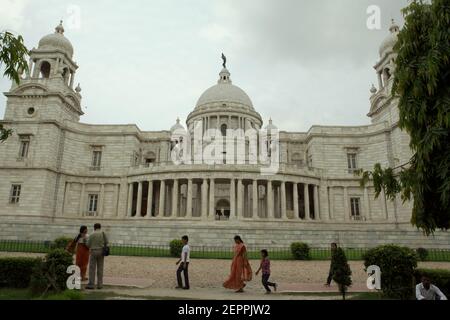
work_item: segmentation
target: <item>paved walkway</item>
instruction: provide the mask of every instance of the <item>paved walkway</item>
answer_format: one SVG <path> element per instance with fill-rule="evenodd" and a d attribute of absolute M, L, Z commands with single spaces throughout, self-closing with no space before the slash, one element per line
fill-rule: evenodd
<path fill-rule="evenodd" d="M 243 293 L 238 293 L 222 288 L 200 288 L 192 287 L 191 290 L 177 290 L 173 288 L 156 288 L 152 286 L 153 280 L 138 278 L 128 278 L 106 277 L 104 280 L 105 288 L 101 291 L 114 293 L 117 296 L 111 299 L 127 299 L 131 297 L 151 298 L 178 299 L 242 300 L 328 300 L 341 299 L 336 286 L 326 287 L 322 284 L 280 283 L 278 292 L 270 295 L 265 294 L 263 288 L 257 288 L 253 287 L 249 288 Z M 359 292 L 365 292 L 370 291 L 365 287 L 355 285 L 349 289 L 349 294 Z"/>

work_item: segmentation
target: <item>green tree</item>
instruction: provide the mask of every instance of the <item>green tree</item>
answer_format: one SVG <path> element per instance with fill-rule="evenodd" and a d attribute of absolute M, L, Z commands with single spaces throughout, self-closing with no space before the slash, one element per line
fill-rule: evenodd
<path fill-rule="evenodd" d="M 331 266 L 332 278 L 338 285 L 339 291 L 342 295 L 342 296 L 345 301 L 346 294 L 348 287 L 352 285 L 351 275 L 352 273 L 345 254 L 344 250 L 341 248 L 337 248 L 334 250 L 332 250 L 332 257 Z"/>
<path fill-rule="evenodd" d="M 25 46 L 22 36 L 18 35 L 17 37 L 12 33 L 8 31 L 3 31 L 5 32 L 0 32 L 0 67 L 5 67 L 4 75 L 10 79 L 14 80 L 16 83 L 20 83 L 20 77 L 21 73 L 28 70 L 26 58 L 28 54 L 28 50 Z M 8 136 L 12 133 L 12 130 L 6 129 L 0 124 L 0 142 L 6 140 Z"/>
<path fill-rule="evenodd" d="M 393 200 L 399 193 L 403 201 L 414 199 L 411 223 L 428 235 L 432 234 L 436 229 L 450 229 L 450 60 L 450 6 L 448 0 L 434 0 L 430 3 L 420 0 L 415 0 L 402 10 L 406 22 L 398 37 L 398 42 L 394 49 L 398 54 L 392 94 L 399 98 L 399 127 L 410 135 L 411 139 L 410 145 L 413 155 L 409 162 L 396 168 L 382 168 L 380 164 L 375 165 L 374 170 L 362 173 L 361 185 L 365 185 L 372 178 L 377 197 L 384 191 L 387 198 Z"/>

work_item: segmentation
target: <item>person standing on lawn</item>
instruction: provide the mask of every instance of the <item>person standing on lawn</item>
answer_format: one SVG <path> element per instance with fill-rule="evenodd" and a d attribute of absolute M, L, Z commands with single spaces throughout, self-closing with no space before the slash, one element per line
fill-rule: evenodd
<path fill-rule="evenodd" d="M 270 265 L 270 261 L 268 257 L 268 252 L 266 249 L 262 249 L 264 250 L 261 250 L 261 254 L 262 258 L 259 269 L 255 273 L 257 276 L 262 269 L 262 283 L 264 287 L 266 290 L 266 294 L 270 294 L 272 292 L 270 288 L 270 287 L 274 287 L 274 291 L 277 291 L 277 284 L 275 283 L 269 282 L 270 274 L 271 276 Z"/>
<path fill-rule="evenodd" d="M 102 289 L 103 285 L 104 256 L 105 252 L 104 250 L 108 245 L 108 239 L 105 234 L 101 229 L 101 225 L 97 222 L 94 226 L 94 233 L 88 238 L 87 245 L 90 250 L 89 265 L 89 282 L 85 289 L 94 289 L 95 281 L 95 276 L 97 272 L 97 289 Z"/>
<path fill-rule="evenodd" d="M 183 246 L 180 259 L 177 261 L 176 265 L 180 265 L 179 266 L 176 273 L 178 286 L 177 285 L 176 289 L 180 289 L 189 290 L 190 288 L 188 270 L 190 259 L 190 248 L 188 244 L 189 240 L 187 235 L 186 235 L 182 237 L 182 240 Z M 184 281 L 185 285 L 183 287 L 182 276 L 181 278 L 181 273 L 183 273 Z"/>
<path fill-rule="evenodd" d="M 86 276 L 87 268 L 89 261 L 89 255 L 90 251 L 87 245 L 88 239 L 88 230 L 87 226 L 81 226 L 79 234 L 75 240 L 76 244 L 76 264 L 80 269 L 81 276 L 81 280 L 84 281 L 88 280 Z"/>

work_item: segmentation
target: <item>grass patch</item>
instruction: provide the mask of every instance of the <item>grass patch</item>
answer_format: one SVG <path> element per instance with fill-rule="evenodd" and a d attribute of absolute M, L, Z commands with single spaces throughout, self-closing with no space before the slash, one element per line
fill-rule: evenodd
<path fill-rule="evenodd" d="M 364 292 L 360 293 L 350 294 L 348 298 L 346 299 L 351 300 L 393 300 L 383 296 L 381 292 Z"/>

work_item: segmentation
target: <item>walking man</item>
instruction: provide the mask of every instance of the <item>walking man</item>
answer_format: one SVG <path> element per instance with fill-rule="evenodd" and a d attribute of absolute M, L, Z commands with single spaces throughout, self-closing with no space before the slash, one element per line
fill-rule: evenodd
<path fill-rule="evenodd" d="M 188 244 L 188 235 L 187 237 L 186 235 L 182 237 L 183 249 L 182 247 L 181 258 L 177 261 L 176 265 L 180 265 L 179 266 L 176 273 L 177 275 L 177 281 L 178 285 L 175 289 L 182 289 L 189 290 L 190 288 L 188 272 L 188 268 L 190 260 L 190 248 Z M 181 278 L 181 273 L 183 273 L 185 286 L 183 286 L 182 277 Z"/>
<path fill-rule="evenodd" d="M 334 255 L 333 256 L 333 252 L 337 250 L 337 244 L 335 243 L 331 243 L 331 247 L 332 259 L 330 265 L 329 273 L 325 285 L 329 287 L 331 283 L 334 274 L 334 270 L 335 262 L 333 259 Z"/>
<path fill-rule="evenodd" d="M 97 289 L 102 289 L 103 285 L 104 254 L 104 250 L 108 245 L 108 240 L 105 234 L 101 229 L 101 225 L 97 222 L 94 226 L 94 232 L 89 238 L 87 244 L 90 250 L 89 265 L 89 282 L 85 289 L 94 289 L 95 281 L 95 276 L 97 272 Z"/>

